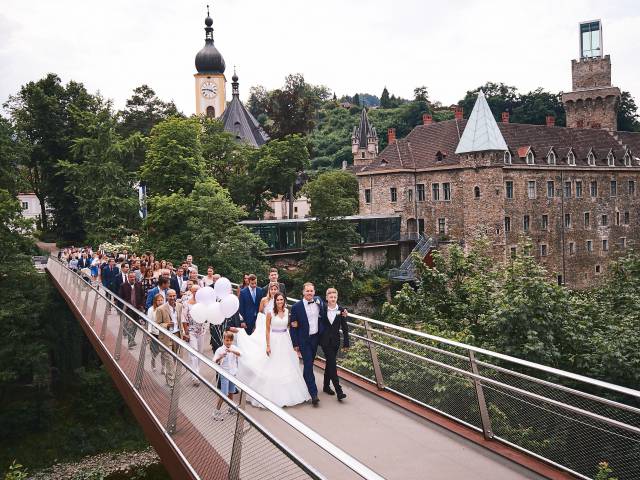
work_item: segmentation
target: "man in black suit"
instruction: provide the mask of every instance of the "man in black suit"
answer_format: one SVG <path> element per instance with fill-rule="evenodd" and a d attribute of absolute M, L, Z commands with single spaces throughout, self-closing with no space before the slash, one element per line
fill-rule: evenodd
<path fill-rule="evenodd" d="M 115 276 L 114 281 L 114 288 L 113 292 L 119 295 L 120 289 L 123 284 L 127 282 L 129 271 L 129 264 L 123 261 L 120 265 L 119 273 Z"/>
<path fill-rule="evenodd" d="M 78 270 L 81 270 L 85 268 L 90 268 L 91 260 L 88 258 L 86 253 L 83 253 L 81 257 L 78 261 Z"/>
<path fill-rule="evenodd" d="M 101 275 L 102 284 L 106 291 L 106 295 L 108 299 L 111 299 L 109 292 L 118 293 L 116 286 L 116 280 L 120 273 L 119 269 L 115 265 L 115 259 L 110 257 L 108 264 L 102 268 Z M 111 310 L 111 304 L 109 304 L 109 310 Z"/>
<path fill-rule="evenodd" d="M 346 397 L 339 383 L 339 379 L 337 371 L 337 356 L 340 346 L 340 330 L 342 330 L 343 338 L 343 350 L 349 349 L 349 342 L 347 318 L 347 310 L 337 304 L 338 294 L 336 288 L 329 288 L 326 293 L 326 302 L 321 310 L 320 321 L 324 326 L 320 336 L 319 343 L 324 353 L 326 362 L 325 367 L 323 392 L 332 395 L 337 394 L 337 398 L 340 402 Z M 335 391 L 331 389 L 330 383 L 332 383 Z"/>
<path fill-rule="evenodd" d="M 184 277 L 184 271 L 183 267 L 178 267 L 175 273 L 172 273 L 170 280 L 170 288 L 176 291 L 178 300 L 185 291 L 187 282 Z"/>
<path fill-rule="evenodd" d="M 284 283 L 279 282 L 279 276 L 277 268 L 271 267 L 269 273 L 269 283 L 263 287 L 264 292 L 269 292 L 269 285 L 272 283 L 278 283 L 280 293 L 282 293 L 286 300 L 286 287 Z"/>
<path fill-rule="evenodd" d="M 135 272 L 129 272 L 127 275 L 127 281 L 120 286 L 119 292 L 119 296 L 138 310 L 143 311 L 144 307 L 143 292 L 142 284 L 136 280 L 136 276 Z M 128 345 L 129 349 L 133 349 L 136 345 L 135 339 L 136 327 L 128 318 L 125 320 L 123 332 L 128 340 Z M 135 311 L 128 307 L 125 310 L 133 319 L 138 320 L 139 318 Z"/>

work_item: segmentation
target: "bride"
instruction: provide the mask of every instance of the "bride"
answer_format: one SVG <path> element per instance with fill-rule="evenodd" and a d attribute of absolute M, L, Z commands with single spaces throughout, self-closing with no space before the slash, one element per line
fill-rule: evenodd
<path fill-rule="evenodd" d="M 271 300 L 267 301 L 264 307 L 264 327 L 257 320 L 255 332 L 250 337 L 243 331 L 238 332 L 237 338 L 238 346 L 244 353 L 240 360 L 237 375 L 239 379 L 280 407 L 291 406 L 310 400 L 310 396 L 302 375 L 297 354 L 294 350 L 288 330 L 289 320 L 289 314 L 284 296 L 276 290 L 279 285 L 275 284 L 276 292 Z M 253 406 L 261 406 L 256 400 L 249 399 Z M 272 284 L 269 285 L 269 296 L 271 298 Z"/>

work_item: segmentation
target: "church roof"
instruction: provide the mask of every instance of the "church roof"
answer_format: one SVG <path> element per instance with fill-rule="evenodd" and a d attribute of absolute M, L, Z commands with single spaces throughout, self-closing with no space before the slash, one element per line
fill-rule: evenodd
<path fill-rule="evenodd" d="M 360 148 L 367 148 L 368 144 L 368 138 L 373 137 L 377 137 L 377 133 L 375 129 L 371 124 L 368 118 L 367 112 L 366 108 L 363 108 L 361 114 L 359 126 L 355 127 L 353 133 L 352 137 L 357 140 Z"/>
<path fill-rule="evenodd" d="M 227 106 L 221 118 L 225 131 L 232 133 L 238 141 L 242 141 L 254 147 L 260 147 L 268 141 L 269 137 L 263 130 L 258 122 L 242 103 L 239 98 L 239 87 L 237 75 L 234 72 L 232 87 L 232 100 Z"/>
<path fill-rule="evenodd" d="M 463 134 L 455 151 L 456 154 L 487 151 L 503 151 L 507 150 L 507 146 L 486 100 L 484 93 L 480 90 Z"/>

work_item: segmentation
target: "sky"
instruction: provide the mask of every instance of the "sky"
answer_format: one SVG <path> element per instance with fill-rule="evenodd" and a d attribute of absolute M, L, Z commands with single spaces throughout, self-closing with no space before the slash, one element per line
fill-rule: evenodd
<path fill-rule="evenodd" d="M 611 55 L 613 85 L 629 91 L 640 102 L 640 76 L 638 70 L 637 33 L 640 29 L 640 1 L 634 0 L 526 0 L 438 0 L 325 0 L 321 2 L 302 0 L 210 0 L 215 44 L 226 61 L 228 82 L 236 64 L 240 82 L 241 99 L 246 100 L 251 85 L 262 85 L 269 89 L 280 87 L 288 73 L 302 73 L 308 82 L 327 86 L 338 95 L 366 92 L 379 95 L 385 86 L 394 94 L 411 99 L 415 86 L 427 86 L 430 99 L 448 105 L 464 97 L 465 92 L 489 81 L 504 82 L 524 93 L 539 87 L 555 92 L 571 90 L 570 60 L 578 56 L 578 23 L 594 19 L 602 19 L 604 52 Z M 122 108 L 134 87 L 148 83 L 162 99 L 173 100 L 186 115 L 195 112 L 194 57 L 204 44 L 204 22 L 207 0 L 111 0 L 103 3 L 92 0 L 2 0 L 0 7 L 0 104 L 19 90 L 20 86 L 55 71 L 64 81 L 75 80 L 113 100 L 116 108 Z"/>

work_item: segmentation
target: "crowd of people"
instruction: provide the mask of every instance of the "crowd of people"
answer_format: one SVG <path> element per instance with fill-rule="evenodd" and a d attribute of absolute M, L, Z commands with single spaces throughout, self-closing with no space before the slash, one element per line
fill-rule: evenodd
<path fill-rule="evenodd" d="M 59 251 L 58 258 L 89 281 L 101 286 L 109 296 L 114 295 L 125 302 L 118 302 L 131 318 L 143 325 L 157 341 L 149 341 L 152 371 L 157 372 L 157 357 L 160 356 L 160 372 L 169 388 L 175 384 L 175 361 L 168 351 L 181 355 L 180 345 L 174 338 L 179 338 L 188 343 L 193 350 L 203 355 L 208 331 L 214 361 L 232 377 L 236 376 L 278 406 L 290 406 L 309 401 L 316 407 L 319 401 L 313 368 L 318 346 L 322 348 L 325 359 L 323 392 L 341 401 L 347 397 L 340 385 L 337 369 L 337 357 L 340 347 L 340 331 L 344 350 L 349 347 L 347 310 L 338 304 L 338 291 L 333 288 L 328 289 L 324 299 L 316 295 L 314 284 L 304 283 L 301 300 L 288 309 L 285 284 L 279 281 L 278 268 L 269 269 L 268 283 L 260 288 L 257 275 L 245 273 L 235 292 L 239 300 L 239 311 L 220 325 L 205 325 L 194 320 L 190 312 L 197 302 L 196 293 L 200 288 L 213 287 L 220 276 L 211 265 L 206 268 L 206 274 L 201 275 L 190 254 L 178 266 L 166 260 L 156 260 L 151 251 L 139 256 L 126 250 L 117 253 L 94 250 L 90 247 L 71 247 Z M 130 350 L 136 346 L 136 324 L 127 319 L 124 323 L 123 334 Z M 200 361 L 198 355 L 189 353 L 193 387 L 199 386 Z M 223 394 L 233 398 L 236 388 L 232 381 L 221 375 L 218 380 L 218 387 Z M 214 412 L 214 420 L 224 420 L 221 398 Z M 158 324 L 172 334 L 167 336 L 158 329 Z M 252 400 L 253 405 L 261 406 L 259 402 Z M 158 341 L 167 348 L 160 348 Z M 301 370 L 299 357 L 304 365 Z"/>

